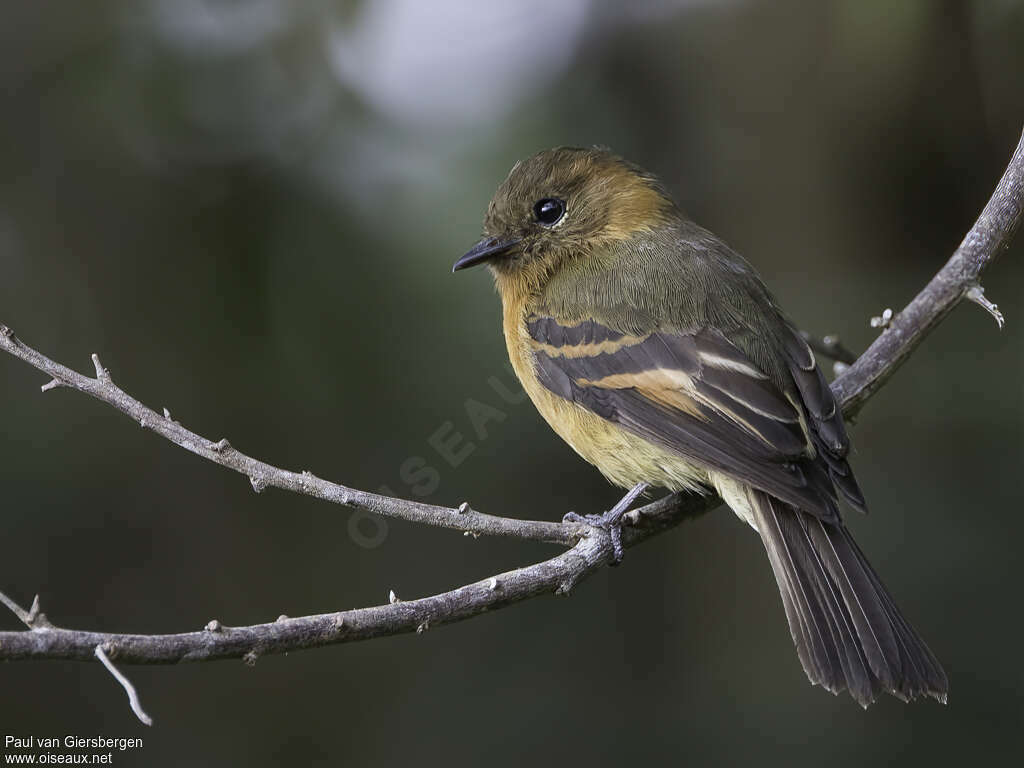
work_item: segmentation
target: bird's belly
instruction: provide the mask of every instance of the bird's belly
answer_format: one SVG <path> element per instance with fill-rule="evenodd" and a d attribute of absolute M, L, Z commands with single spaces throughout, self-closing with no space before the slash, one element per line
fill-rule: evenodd
<path fill-rule="evenodd" d="M 758 528 L 745 485 L 723 473 L 706 470 L 599 417 L 581 407 L 543 389 L 531 398 L 550 426 L 584 459 L 597 467 L 611 483 L 628 489 L 641 482 L 675 491 L 693 491 L 707 493 L 709 486 L 715 490 L 740 519 L 748 523 L 756 532 Z"/>
<path fill-rule="evenodd" d="M 674 491 L 705 491 L 708 483 L 708 472 L 682 457 L 629 432 L 623 428 L 605 420 L 577 404 L 564 399 L 552 393 L 537 382 L 535 387 L 525 387 L 538 410 L 555 432 L 584 459 L 595 466 L 611 483 L 628 489 L 640 482 Z"/>
<path fill-rule="evenodd" d="M 524 318 L 527 314 L 518 302 L 507 302 L 504 307 L 506 340 L 511 364 L 532 402 L 554 431 L 584 459 L 595 466 L 611 483 L 628 489 L 640 482 L 674 491 L 698 491 L 706 493 L 709 482 L 708 471 L 677 454 L 647 441 L 600 417 L 581 406 L 557 395 L 544 387 L 537 376 Z"/>

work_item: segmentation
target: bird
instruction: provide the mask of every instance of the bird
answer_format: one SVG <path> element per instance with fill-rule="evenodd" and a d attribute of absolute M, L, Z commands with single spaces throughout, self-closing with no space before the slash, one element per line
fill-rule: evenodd
<path fill-rule="evenodd" d="M 605 528 L 611 534 L 617 560 L 621 559 L 621 515 L 637 497 L 653 488 L 718 495 L 763 541 L 799 659 L 811 683 L 837 694 L 845 690 L 865 709 L 884 692 L 907 702 L 923 696 L 946 702 L 949 681 L 939 661 L 900 611 L 847 528 L 839 504 L 866 512 L 866 502 L 848 461 L 850 443 L 841 411 L 809 346 L 751 265 L 718 237 L 686 218 L 658 177 L 603 147 L 556 147 L 516 163 L 492 197 L 483 220 L 483 238 L 454 264 L 452 272 L 485 263 L 501 298 L 504 336 L 511 365 L 537 410 L 559 436 L 615 485 L 631 491 L 606 514 L 564 518 Z"/>

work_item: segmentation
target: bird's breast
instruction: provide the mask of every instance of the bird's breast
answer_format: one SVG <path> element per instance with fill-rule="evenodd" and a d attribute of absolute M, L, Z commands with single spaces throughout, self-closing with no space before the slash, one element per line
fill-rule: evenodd
<path fill-rule="evenodd" d="M 680 456 L 645 440 L 611 421 L 607 421 L 578 404 L 552 392 L 543 385 L 538 376 L 532 341 L 527 326 L 527 319 L 534 308 L 528 296 L 520 298 L 503 292 L 503 327 L 510 361 L 524 389 L 537 409 L 553 430 L 585 460 L 597 467 L 608 480 L 621 487 L 628 488 L 642 482 L 672 490 L 702 490 L 708 481 L 707 472 Z"/>

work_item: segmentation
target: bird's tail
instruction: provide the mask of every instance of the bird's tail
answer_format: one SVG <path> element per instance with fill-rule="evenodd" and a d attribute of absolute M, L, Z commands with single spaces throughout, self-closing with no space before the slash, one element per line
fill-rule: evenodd
<path fill-rule="evenodd" d="M 874 702 L 879 692 L 887 692 L 905 701 L 925 695 L 945 703 L 949 682 L 939 662 L 903 616 L 843 523 L 827 523 L 761 492 L 747 488 L 751 512 L 769 556 L 801 663 L 811 682 L 836 693 L 846 689 L 864 708 Z"/>

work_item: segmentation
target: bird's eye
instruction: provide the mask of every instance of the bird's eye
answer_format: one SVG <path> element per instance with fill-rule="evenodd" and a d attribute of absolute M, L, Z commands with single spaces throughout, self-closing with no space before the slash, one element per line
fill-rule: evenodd
<path fill-rule="evenodd" d="M 543 225 L 547 226 L 551 226 L 557 223 L 563 216 L 565 212 L 565 202 L 556 198 L 545 198 L 538 201 L 534 206 L 533 210 L 536 220 Z"/>

